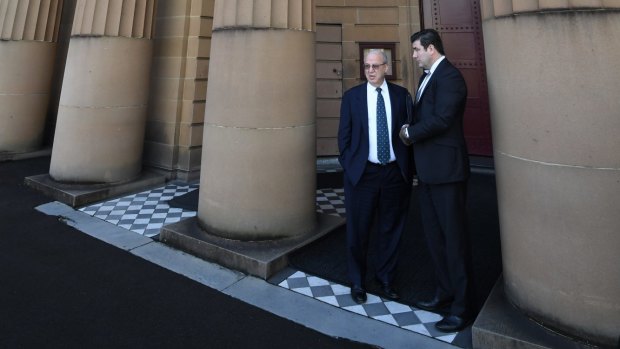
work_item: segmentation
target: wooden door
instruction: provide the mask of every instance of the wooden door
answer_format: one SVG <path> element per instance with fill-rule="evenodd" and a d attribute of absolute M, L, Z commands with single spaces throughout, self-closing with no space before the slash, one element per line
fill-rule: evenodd
<path fill-rule="evenodd" d="M 316 37 L 316 109 L 317 135 L 317 156 L 333 156 L 338 155 L 337 136 L 339 121 L 339 116 L 340 104 L 343 92 L 343 85 L 342 72 L 343 68 L 342 59 L 342 32 L 341 25 L 337 25 L 317 24 Z"/>
<path fill-rule="evenodd" d="M 470 155 L 492 156 L 492 145 L 490 117 L 483 42 L 480 9 L 480 0 L 421 0 L 421 5 L 423 16 L 423 28 L 431 28 L 436 30 L 441 34 L 444 45 L 446 56 L 463 74 L 468 88 L 468 97 L 464 120 L 464 130 Z"/>

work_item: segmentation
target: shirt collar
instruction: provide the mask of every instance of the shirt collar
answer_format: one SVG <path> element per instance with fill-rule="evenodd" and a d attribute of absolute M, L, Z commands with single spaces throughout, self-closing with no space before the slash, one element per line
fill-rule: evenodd
<path fill-rule="evenodd" d="M 442 55 L 441 57 L 434 62 L 430 69 L 431 70 L 425 71 L 427 74 L 431 74 L 435 71 L 437 67 L 445 58 L 446 57 Z"/>
<path fill-rule="evenodd" d="M 382 90 L 382 92 L 386 92 L 388 91 L 387 86 L 387 81 L 385 78 L 381 86 L 379 86 Z M 368 82 L 367 83 L 367 91 L 376 92 L 376 87 L 375 87 Z"/>

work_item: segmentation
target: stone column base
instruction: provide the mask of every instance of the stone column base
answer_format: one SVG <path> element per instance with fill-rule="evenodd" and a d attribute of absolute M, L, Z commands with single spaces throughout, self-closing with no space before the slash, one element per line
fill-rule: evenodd
<path fill-rule="evenodd" d="M 585 349 L 604 348 L 577 341 L 571 338 L 553 332 L 527 317 L 512 305 L 507 299 L 504 292 L 504 279 L 500 276 L 472 327 L 472 336 L 473 348 L 478 349 L 510 348 L 515 349 Z"/>
<path fill-rule="evenodd" d="M 223 266 L 265 279 L 267 279 L 288 265 L 288 255 L 332 231 L 345 223 L 345 219 L 341 217 L 317 213 L 317 223 L 313 231 L 303 235 L 290 238 L 260 241 L 244 241 L 221 238 L 210 234 L 200 228 L 196 217 L 183 220 L 163 227 L 158 237 L 161 242 L 206 260 L 214 262 Z"/>
<path fill-rule="evenodd" d="M 43 149 L 25 152 L 6 152 L 0 151 L 0 162 L 7 161 L 12 161 L 28 159 L 40 157 L 51 156 L 51 148 L 47 148 Z"/>
<path fill-rule="evenodd" d="M 102 184 L 67 184 L 56 181 L 48 174 L 25 177 L 25 183 L 36 190 L 40 191 L 58 201 L 73 207 L 77 207 L 119 196 L 126 194 L 164 185 L 166 181 L 165 176 L 159 174 L 143 171 L 140 176 L 130 181 L 118 183 Z"/>

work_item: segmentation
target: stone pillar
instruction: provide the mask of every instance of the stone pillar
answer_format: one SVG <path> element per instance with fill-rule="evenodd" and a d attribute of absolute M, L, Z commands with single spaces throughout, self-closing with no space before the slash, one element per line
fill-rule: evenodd
<path fill-rule="evenodd" d="M 37 150 L 41 145 L 43 137 L 52 80 L 58 31 L 62 6 L 62 0 L 30 1 L 7 0 L 0 2 L 0 129 L 0 152 L 20 153 Z"/>
<path fill-rule="evenodd" d="M 498 192 L 505 288 L 508 299 L 524 313 L 547 326 L 569 335 L 602 344 L 617 345 L 620 331 L 620 213 L 620 116 L 620 46 L 620 4 L 614 1 L 597 0 L 533 1 L 505 0 L 484 0 L 482 9 Z"/>
<path fill-rule="evenodd" d="M 316 225 L 315 200 L 316 181 L 315 166 L 315 70 L 313 0 L 273 0 L 239 1 L 217 0 L 215 6 L 203 141 L 198 219 L 200 226 L 211 234 L 238 240 L 262 240 L 301 235 L 312 230 Z"/>
<path fill-rule="evenodd" d="M 153 22 L 156 0 L 78 0 L 76 8 L 59 106 L 50 170 L 50 175 L 55 181 L 78 183 L 116 183 L 132 180 L 141 173 L 142 156 L 146 111 L 148 100 L 150 66 L 151 62 Z"/>

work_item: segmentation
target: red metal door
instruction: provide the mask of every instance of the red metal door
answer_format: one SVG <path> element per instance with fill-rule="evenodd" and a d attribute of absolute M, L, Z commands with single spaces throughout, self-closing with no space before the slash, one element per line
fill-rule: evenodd
<path fill-rule="evenodd" d="M 447 58 L 463 73 L 468 89 L 468 98 L 464 120 L 464 130 L 470 155 L 492 156 L 492 143 L 490 117 L 482 32 L 479 0 L 421 0 L 423 28 L 433 28 L 441 34 Z"/>

